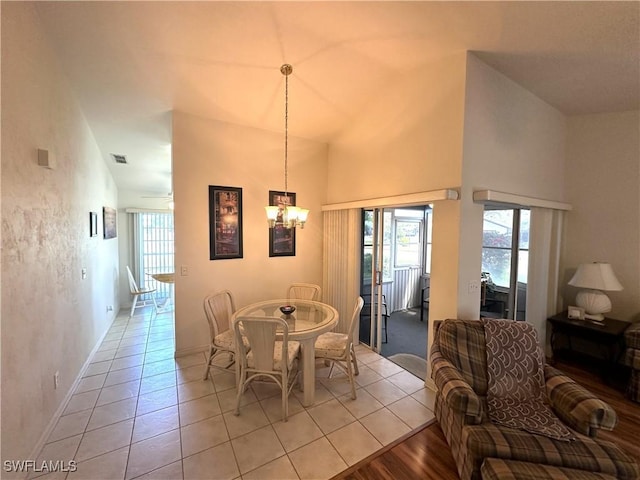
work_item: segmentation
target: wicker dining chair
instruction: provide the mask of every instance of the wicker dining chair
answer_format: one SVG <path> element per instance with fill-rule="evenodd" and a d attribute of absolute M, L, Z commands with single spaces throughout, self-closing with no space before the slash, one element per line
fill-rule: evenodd
<path fill-rule="evenodd" d="M 240 366 L 240 376 L 238 384 L 235 415 L 239 415 L 242 395 L 251 382 L 257 379 L 272 379 L 282 390 L 282 409 L 283 421 L 286 422 L 288 417 L 288 397 L 296 381 L 298 373 L 298 358 L 300 350 L 300 344 L 296 341 L 289 341 L 288 337 L 289 331 L 287 322 L 281 318 L 275 317 L 238 317 L 234 323 L 235 340 L 238 346 L 237 359 Z M 243 343 L 245 338 L 251 350 Z"/>
<path fill-rule="evenodd" d="M 315 357 L 323 359 L 332 363 L 328 376 L 331 376 L 334 366 L 337 365 L 347 374 L 351 387 L 351 398 L 356 400 L 355 381 L 354 376 L 359 374 L 355 350 L 353 342 L 353 338 L 364 303 L 363 297 L 358 297 L 356 301 L 348 327 L 347 333 L 328 332 L 319 336 L 315 344 Z"/>
<path fill-rule="evenodd" d="M 305 300 L 320 301 L 321 295 L 321 287 L 317 285 L 313 284 L 303 283 L 292 283 L 289 287 L 287 293 L 287 300 L 296 299 Z"/>
<path fill-rule="evenodd" d="M 210 368 L 218 368 L 224 370 L 228 370 L 235 362 L 236 351 L 234 334 L 231 323 L 231 318 L 236 309 L 234 299 L 232 293 L 226 289 L 213 294 L 207 295 L 204 300 L 204 310 L 208 322 L 210 333 L 210 344 L 208 352 L 208 356 L 203 379 L 206 380 L 209 374 Z M 229 360 L 226 365 L 220 365 L 215 363 L 215 357 L 221 354 L 228 354 Z"/>

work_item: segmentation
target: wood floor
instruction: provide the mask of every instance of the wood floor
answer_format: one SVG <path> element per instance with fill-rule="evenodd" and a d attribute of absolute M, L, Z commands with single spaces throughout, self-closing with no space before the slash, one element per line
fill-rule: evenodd
<path fill-rule="evenodd" d="M 438 424 L 434 423 L 398 444 L 360 463 L 336 476 L 331 480 L 412 480 L 418 478 L 432 480 L 459 480 L 455 464 L 445 438 Z M 632 402 L 625 397 L 623 389 L 624 383 L 619 381 L 614 385 L 607 385 L 597 373 L 569 363 L 559 362 L 555 366 L 603 400 L 609 403 L 618 415 L 619 423 L 612 432 L 600 432 L 599 437 L 613 442 L 632 455 L 640 462 L 640 404 Z"/>

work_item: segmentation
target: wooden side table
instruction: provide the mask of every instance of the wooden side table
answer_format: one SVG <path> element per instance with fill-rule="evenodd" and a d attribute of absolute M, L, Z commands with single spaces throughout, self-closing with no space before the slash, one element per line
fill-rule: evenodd
<path fill-rule="evenodd" d="M 605 318 L 603 322 L 597 322 L 586 320 L 572 319 L 568 318 L 567 311 L 563 311 L 547 319 L 552 328 L 551 339 L 552 352 L 554 357 L 559 350 L 558 345 L 558 336 L 565 337 L 568 341 L 568 347 L 569 351 L 573 351 L 572 338 L 579 338 L 596 345 L 598 350 L 603 353 L 607 368 L 605 374 L 612 372 L 623 350 L 624 342 L 624 332 L 630 324 L 627 322 L 610 318 Z"/>

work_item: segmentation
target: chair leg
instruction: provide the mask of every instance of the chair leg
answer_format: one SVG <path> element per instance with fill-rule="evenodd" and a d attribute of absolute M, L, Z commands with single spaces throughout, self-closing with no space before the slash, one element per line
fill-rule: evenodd
<path fill-rule="evenodd" d="M 140 295 L 134 295 L 132 306 L 129 318 L 130 318 L 133 316 L 137 303 L 139 296 Z"/>
<path fill-rule="evenodd" d="M 330 361 L 331 364 L 328 376 L 328 378 L 331 378 L 333 370 L 335 366 L 335 361 Z"/>
<path fill-rule="evenodd" d="M 350 348 L 351 352 L 351 359 L 353 362 L 355 375 L 359 375 L 359 370 L 356 355 L 354 347 L 352 343 Z"/>
<path fill-rule="evenodd" d="M 241 375 L 241 370 L 240 359 L 236 359 L 234 354 L 233 355 L 234 361 L 235 361 L 234 366 L 236 385 L 236 387 L 237 391 L 240 387 Z"/>
<path fill-rule="evenodd" d="M 353 368 L 351 361 L 351 358 L 347 358 L 346 361 L 347 371 L 351 387 L 351 396 L 352 400 L 356 400 L 355 384 Z"/>
<path fill-rule="evenodd" d="M 208 377 L 212 359 L 215 351 L 213 347 L 210 347 L 210 348 L 204 374 L 203 379 L 203 380 L 207 380 Z"/>
<path fill-rule="evenodd" d="M 152 300 L 154 305 L 156 314 L 158 313 L 158 307 L 155 296 L 155 292 L 152 292 L 151 295 Z"/>
<path fill-rule="evenodd" d="M 234 414 L 237 417 L 240 413 L 239 409 L 240 407 L 241 398 L 243 394 L 246 387 L 246 383 L 245 376 L 246 378 L 246 373 L 245 371 L 241 369 L 241 377 L 238 383 L 236 403 L 236 408 Z"/>
<path fill-rule="evenodd" d="M 288 418 L 288 372 L 286 372 L 286 369 L 283 369 L 281 389 L 282 391 L 282 404 L 283 422 L 287 422 Z"/>

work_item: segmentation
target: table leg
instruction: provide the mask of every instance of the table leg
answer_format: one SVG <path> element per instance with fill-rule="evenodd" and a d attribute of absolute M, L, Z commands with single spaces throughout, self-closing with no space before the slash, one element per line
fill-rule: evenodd
<path fill-rule="evenodd" d="M 169 289 L 168 296 L 161 305 L 157 305 L 160 311 L 160 313 L 162 313 L 173 310 L 174 302 L 173 297 L 174 299 L 174 285 L 173 283 L 169 283 Z M 168 308 L 171 307 L 171 309 Z"/>
<path fill-rule="evenodd" d="M 306 407 L 313 406 L 315 394 L 315 351 L 314 346 L 315 342 L 315 338 L 300 340 L 302 352 L 301 358 L 302 364 L 303 388 L 303 399 L 302 404 Z"/>

